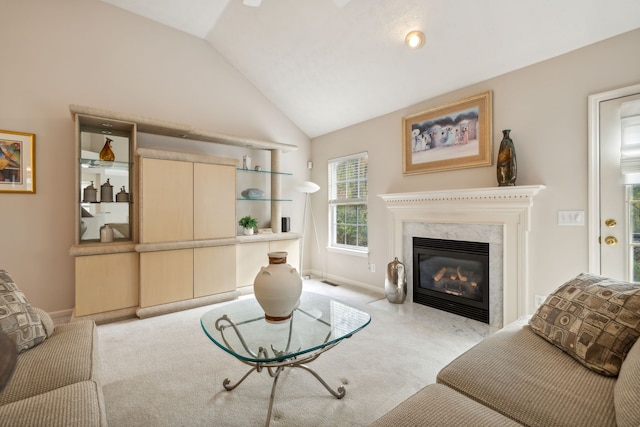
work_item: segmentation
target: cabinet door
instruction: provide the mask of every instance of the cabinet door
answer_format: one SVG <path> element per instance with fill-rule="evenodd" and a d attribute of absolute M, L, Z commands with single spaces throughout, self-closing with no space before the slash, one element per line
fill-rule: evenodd
<path fill-rule="evenodd" d="M 254 280 L 261 267 L 268 265 L 269 242 L 256 242 L 258 243 L 237 244 L 236 248 L 237 264 L 236 262 L 237 282 L 237 286 L 246 286 L 253 285 Z"/>
<path fill-rule="evenodd" d="M 75 279 L 76 291 L 75 316 L 82 316 L 138 306 L 138 274 L 139 258 L 137 253 L 118 253 L 103 255 L 81 256 L 75 258 Z"/>
<path fill-rule="evenodd" d="M 140 253 L 140 307 L 146 307 L 189 299 L 193 298 L 193 249 L 177 250 Z"/>
<path fill-rule="evenodd" d="M 194 239 L 207 239 L 229 237 L 234 237 L 236 233 L 235 188 L 235 167 L 222 165 L 194 163 L 193 179 L 194 191 Z"/>
<path fill-rule="evenodd" d="M 300 239 L 293 239 L 291 240 L 278 240 L 270 242 L 270 252 L 278 251 L 282 251 L 287 252 L 287 263 L 298 270 L 300 270 L 299 262 L 300 263 L 299 251 Z"/>
<path fill-rule="evenodd" d="M 177 161 L 142 158 L 141 163 L 141 201 L 140 240 L 144 243 L 185 240 L 191 240 L 193 236 L 193 163 Z"/>
<path fill-rule="evenodd" d="M 226 246 L 199 248 L 194 249 L 194 297 L 198 297 L 232 291 L 236 289 L 236 250 L 234 245 Z"/>

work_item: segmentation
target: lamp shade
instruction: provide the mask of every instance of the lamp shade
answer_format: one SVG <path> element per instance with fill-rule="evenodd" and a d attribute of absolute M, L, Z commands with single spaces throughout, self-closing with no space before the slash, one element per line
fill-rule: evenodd
<path fill-rule="evenodd" d="M 304 181 L 299 185 L 295 187 L 297 191 L 304 193 L 313 193 L 317 192 L 320 188 L 320 186 L 310 181 Z"/>

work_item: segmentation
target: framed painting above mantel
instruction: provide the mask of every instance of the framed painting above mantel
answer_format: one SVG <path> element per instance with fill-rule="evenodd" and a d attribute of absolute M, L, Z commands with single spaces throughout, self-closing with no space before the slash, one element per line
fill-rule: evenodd
<path fill-rule="evenodd" d="M 403 118 L 403 174 L 408 175 L 484 166 L 490 166 L 492 162 L 492 92 L 488 91 L 441 107 L 435 108 Z"/>
<path fill-rule="evenodd" d="M 0 130 L 0 193 L 35 193 L 35 135 L 28 133 Z"/>

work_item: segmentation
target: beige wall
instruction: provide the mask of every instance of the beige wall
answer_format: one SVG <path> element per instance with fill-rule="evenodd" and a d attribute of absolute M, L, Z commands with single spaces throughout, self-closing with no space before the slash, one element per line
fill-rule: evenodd
<path fill-rule="evenodd" d="M 330 158 L 367 150 L 370 163 L 370 261 L 378 266 L 376 274 L 368 271 L 367 259 L 332 253 L 319 257 L 312 238 L 304 260 L 313 264 L 314 270 L 347 281 L 383 288 L 387 254 L 386 209 L 376 194 L 437 189 L 495 186 L 495 168 L 489 167 L 403 177 L 401 170 L 401 117 L 488 90 L 494 91 L 494 161 L 503 128 L 511 128 L 519 163 L 518 185 L 545 184 L 548 188 L 536 198 L 533 220 L 531 270 L 533 292 L 546 294 L 571 275 L 587 269 L 587 227 L 558 227 L 556 221 L 557 210 L 587 210 L 587 95 L 640 82 L 639 30 L 481 83 L 315 139 L 310 147 L 308 138 L 203 41 L 94 0 L 25 0 L 4 2 L 0 16 L 3 65 L 0 70 L 0 129 L 36 133 L 36 195 L 0 194 L 0 268 L 8 269 L 33 303 L 53 312 L 71 309 L 74 303 L 73 258 L 67 254 L 73 240 L 75 202 L 73 124 L 67 105 L 74 103 L 192 124 L 208 130 L 299 145 L 299 151 L 283 155 L 283 162 L 294 177 L 283 180 L 284 189 L 295 201 L 283 208 L 283 216 L 292 216 L 292 231 L 299 231 L 304 199 L 292 189 L 297 182 L 308 179 L 306 163 L 311 157 L 314 162 L 311 178 L 323 188 L 311 197 L 321 245 L 326 245 L 326 161 Z M 143 145 L 241 157 L 241 153 L 207 144 L 197 144 L 144 138 Z"/>
<path fill-rule="evenodd" d="M 301 215 L 304 198 L 292 191 L 296 181 L 308 179 L 309 139 L 204 41 L 144 19 L 96 0 L 28 0 L 14 1 L 2 0 L 0 23 L 2 62 L 0 75 L 0 129 L 36 133 L 36 169 L 37 191 L 35 195 L 0 194 L 0 267 L 8 270 L 32 303 L 52 312 L 68 310 L 74 306 L 73 258 L 67 254 L 74 237 L 74 208 L 77 198 L 74 188 L 74 125 L 68 108 L 68 104 L 79 104 L 190 124 L 201 129 L 298 145 L 299 151 L 284 154 L 282 160 L 294 177 L 283 180 L 285 194 L 290 194 L 295 201 L 283 207 L 283 216 Z M 179 140 L 180 147 L 164 141 L 158 146 L 241 157 L 241 153 L 211 144 L 192 144 Z M 155 138 L 145 138 L 144 146 L 153 146 Z M 300 231 L 300 225 L 292 220 L 292 231 Z"/>
<path fill-rule="evenodd" d="M 557 226 L 557 210 L 588 210 L 587 182 L 588 170 L 587 99 L 589 95 L 640 82 L 640 29 L 617 37 L 477 84 L 312 140 L 312 156 L 315 164 L 311 178 L 323 187 L 312 199 L 322 247 L 326 244 L 326 205 L 327 159 L 364 151 L 369 152 L 369 232 L 370 262 L 377 264 L 377 273 L 368 271 L 368 259 L 333 253 L 325 253 L 325 271 L 328 276 L 384 288 L 384 271 L 388 261 L 386 208 L 377 194 L 461 188 L 491 187 L 497 185 L 495 166 L 408 176 L 402 176 L 401 140 L 401 121 L 403 117 L 489 90 L 493 91 L 493 137 L 494 165 L 503 129 L 509 128 L 515 144 L 518 162 L 517 185 L 543 184 L 548 187 L 535 198 L 533 211 L 530 266 L 532 293 L 548 294 L 565 280 L 588 269 L 587 227 Z M 315 252 L 311 257 L 316 271 L 322 270 L 321 258 Z"/>

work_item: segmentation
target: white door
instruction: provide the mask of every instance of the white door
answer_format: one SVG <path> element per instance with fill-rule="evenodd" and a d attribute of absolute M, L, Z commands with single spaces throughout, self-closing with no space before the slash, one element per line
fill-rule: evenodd
<path fill-rule="evenodd" d="M 621 167 L 621 148 L 624 141 L 629 142 L 629 132 L 623 132 L 623 125 L 629 124 L 629 118 L 635 115 L 640 118 L 640 94 L 636 93 L 599 102 L 599 187 L 598 240 L 600 247 L 600 274 L 621 280 L 639 280 L 638 275 L 634 275 L 635 263 L 640 270 L 640 259 L 636 264 L 634 254 L 636 250 L 640 251 L 640 221 L 638 207 L 640 207 L 640 180 L 635 186 L 627 183 L 634 180 L 627 174 L 623 174 Z M 640 174 L 640 155 L 637 169 Z M 634 234 L 639 238 L 634 240 Z"/>

